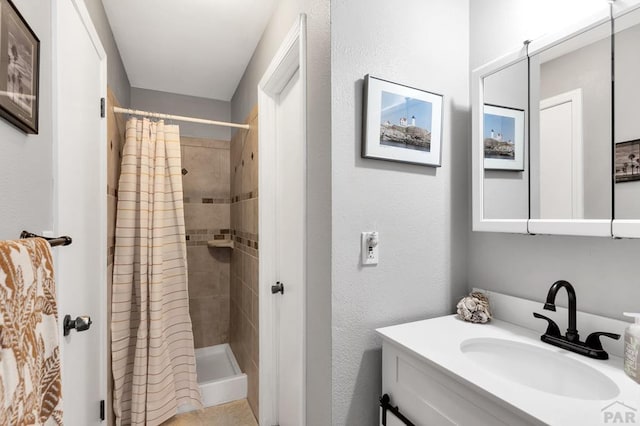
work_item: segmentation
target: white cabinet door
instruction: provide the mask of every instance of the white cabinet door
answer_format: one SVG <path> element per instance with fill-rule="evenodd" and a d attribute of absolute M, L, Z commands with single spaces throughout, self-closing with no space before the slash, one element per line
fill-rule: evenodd
<path fill-rule="evenodd" d="M 106 119 L 101 118 L 100 100 L 106 93 L 105 72 L 106 58 L 82 0 L 58 0 L 53 3 L 54 35 L 54 83 L 55 169 L 54 188 L 55 216 L 55 232 L 73 237 L 73 243 L 69 246 L 56 248 L 56 269 L 60 322 L 66 313 L 72 316 L 88 315 L 94 320 L 89 330 L 82 332 L 71 331 L 68 336 L 62 338 L 62 375 L 64 420 L 67 426 L 84 426 L 100 424 L 100 401 L 106 398 L 106 184 Z"/>

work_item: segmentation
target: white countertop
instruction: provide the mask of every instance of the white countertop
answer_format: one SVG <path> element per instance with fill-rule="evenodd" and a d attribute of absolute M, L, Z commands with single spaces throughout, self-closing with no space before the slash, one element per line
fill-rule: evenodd
<path fill-rule="evenodd" d="M 382 328 L 376 331 L 385 341 L 398 346 L 437 367 L 460 383 L 469 383 L 540 421 L 547 424 L 564 426 L 573 425 L 604 425 L 603 409 L 616 401 L 638 410 L 635 414 L 637 424 L 640 424 L 640 385 L 626 375 L 623 370 L 623 359 L 610 355 L 609 360 L 594 360 L 539 341 L 540 333 L 495 319 L 486 324 L 474 324 L 462 321 L 454 315 L 447 316 Z M 469 338 L 499 338 L 528 344 L 558 353 L 577 362 L 586 364 L 601 372 L 614 381 L 620 390 L 619 395 L 610 400 L 582 400 L 544 392 L 503 378 L 477 365 L 460 350 L 460 343 Z M 619 408 L 615 407 L 609 410 L 620 411 L 625 407 Z M 542 332 L 547 327 L 541 324 Z"/>

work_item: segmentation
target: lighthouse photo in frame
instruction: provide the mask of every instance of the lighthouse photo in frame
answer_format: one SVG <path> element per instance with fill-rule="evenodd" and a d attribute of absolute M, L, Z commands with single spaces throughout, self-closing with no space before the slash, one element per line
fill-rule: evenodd
<path fill-rule="evenodd" d="M 484 164 L 485 169 L 499 170 L 524 171 L 524 110 L 493 105 L 485 104 L 484 109 L 483 130 Z"/>
<path fill-rule="evenodd" d="M 362 157 L 418 164 L 437 167 L 441 165 L 442 113 L 443 96 L 437 94 L 391 82 L 368 75 L 366 75 L 364 88 Z"/>

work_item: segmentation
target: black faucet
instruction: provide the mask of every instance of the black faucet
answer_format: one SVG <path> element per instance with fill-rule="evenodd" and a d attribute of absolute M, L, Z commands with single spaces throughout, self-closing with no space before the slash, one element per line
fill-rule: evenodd
<path fill-rule="evenodd" d="M 564 280 L 559 280 L 554 283 L 549 290 L 544 308 L 546 310 L 556 311 L 555 300 L 558 290 L 563 287 L 567 290 L 569 303 L 568 306 L 569 324 L 565 336 L 562 336 L 559 328 L 555 322 L 549 318 L 537 313 L 533 313 L 534 317 L 546 320 L 548 323 L 547 331 L 541 337 L 542 341 L 585 356 L 598 359 L 608 359 L 608 354 L 602 347 L 600 340 L 600 336 L 604 336 L 618 340 L 620 336 L 619 334 L 603 332 L 595 332 L 590 334 L 587 338 L 585 342 L 580 341 L 576 323 L 576 294 L 572 285 L 568 282 Z"/>
<path fill-rule="evenodd" d="M 549 290 L 544 308 L 546 310 L 556 311 L 555 300 L 558 290 L 563 287 L 566 289 L 568 296 L 568 307 L 569 323 L 567 331 L 565 335 L 566 339 L 571 342 L 579 341 L 579 335 L 576 324 L 576 297 L 575 290 L 569 282 L 563 280 L 559 280 L 554 283 Z"/>

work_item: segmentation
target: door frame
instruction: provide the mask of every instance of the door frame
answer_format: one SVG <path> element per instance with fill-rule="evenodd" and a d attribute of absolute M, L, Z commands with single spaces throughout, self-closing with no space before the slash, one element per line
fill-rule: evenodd
<path fill-rule="evenodd" d="M 303 271 L 304 277 L 301 289 L 303 307 L 302 342 L 303 363 L 302 384 L 303 417 L 306 422 L 306 252 L 307 217 L 306 212 L 307 186 L 307 114 L 306 29 L 306 14 L 300 14 L 298 19 L 285 38 L 257 86 L 259 123 L 258 128 L 259 147 L 259 220 L 260 242 L 259 277 L 259 423 L 263 425 L 277 424 L 278 418 L 277 382 L 278 376 L 276 355 L 278 332 L 275 321 L 275 299 L 271 293 L 271 285 L 275 283 L 277 275 L 276 266 L 276 176 L 275 171 L 277 166 L 276 145 L 278 131 L 276 110 L 279 96 L 296 72 L 300 73 L 302 88 L 303 119 L 302 126 L 304 153 L 303 175 L 305 179 L 303 201 L 299 213 L 303 215 L 305 246 Z"/>
<path fill-rule="evenodd" d="M 97 318 L 92 325 L 92 330 L 96 330 L 103 347 L 99 352 L 98 364 L 100 381 L 101 399 L 107 399 L 107 339 L 107 208 L 107 124 L 105 117 L 100 122 L 100 131 L 96 136 L 95 143 L 102 147 L 99 151 L 99 182 L 103 192 L 97 205 L 85 206 L 87 215 L 95 215 L 99 220 L 100 225 L 91 236 L 70 236 L 78 238 L 91 238 L 100 240 L 100 249 L 98 255 L 102 260 L 100 270 L 96 272 L 95 285 L 103 303 L 99 304 L 99 309 L 92 317 Z M 63 1 L 69 1 L 75 9 L 100 60 L 100 96 L 106 100 L 107 96 L 107 55 L 90 15 L 83 0 L 53 0 L 52 5 L 52 56 L 55 60 L 58 56 L 59 39 L 58 35 L 63 23 L 59 21 L 59 3 Z M 57 236 L 65 231 L 59 227 L 59 220 L 64 211 L 64 206 L 60 205 L 59 200 L 60 176 L 62 171 L 59 166 L 59 149 L 61 137 L 58 111 L 65 107 L 60 103 L 60 78 L 63 70 L 59 69 L 58 62 L 54 61 L 52 68 L 52 111 L 53 203 L 53 233 Z M 64 359 L 65 344 L 60 326 L 59 333 L 61 359 Z M 65 306 L 59 306 L 59 321 L 61 325 L 61 318 L 65 311 Z M 60 300 L 60 292 L 63 286 L 58 283 L 56 290 Z M 100 112 L 99 107 L 100 99 L 96 99 L 96 113 Z M 57 266 L 58 262 L 56 252 L 54 252 L 54 262 Z M 67 367 L 61 361 L 61 372 Z M 79 401 L 68 401 L 67 404 L 75 404 Z"/>

